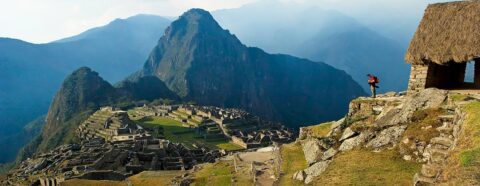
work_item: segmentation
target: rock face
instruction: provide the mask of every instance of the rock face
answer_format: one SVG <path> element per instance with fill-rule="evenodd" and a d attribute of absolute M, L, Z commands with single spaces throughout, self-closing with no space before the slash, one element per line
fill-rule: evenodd
<path fill-rule="evenodd" d="M 342 137 L 338 140 L 342 141 L 351 137 L 355 135 L 357 133 L 355 132 L 349 127 L 345 129 L 342 135 Z"/>
<path fill-rule="evenodd" d="M 331 161 L 323 161 L 316 163 L 309 167 L 310 168 L 305 169 L 305 174 L 307 175 L 305 179 L 305 183 L 308 184 L 312 182 L 314 178 L 318 176 L 324 172 L 327 168 Z"/>
<path fill-rule="evenodd" d="M 208 12 L 198 9 L 193 9 L 183 14 L 178 20 L 172 23 L 151 53 L 141 72 L 137 73 L 136 76 L 155 76 L 166 83 L 167 87 L 179 95 L 182 99 L 194 101 L 199 104 L 216 106 L 241 108 L 267 119 L 274 121 L 280 121 L 293 127 L 305 123 L 313 123 L 337 118 L 347 111 L 348 102 L 353 98 L 365 94 L 359 85 L 347 74 L 321 62 L 314 62 L 285 55 L 270 55 L 260 49 L 247 47 L 228 31 L 221 28 Z M 335 77 L 335 84 L 330 80 Z"/>
<path fill-rule="evenodd" d="M 330 159 L 335 155 L 336 155 L 338 151 L 333 148 L 331 148 L 329 149 L 323 153 L 322 160 L 326 160 Z"/>
<path fill-rule="evenodd" d="M 383 147 L 387 145 L 393 145 L 397 144 L 405 130 L 406 130 L 407 126 L 395 126 L 389 128 L 382 131 L 373 139 L 366 145 L 367 147 L 378 148 Z"/>
<path fill-rule="evenodd" d="M 295 174 L 294 172 L 293 179 L 300 181 L 304 181 L 305 177 L 306 176 L 304 171 L 302 170 L 301 171 L 297 171 Z"/>
<path fill-rule="evenodd" d="M 343 151 L 350 150 L 362 144 L 363 144 L 372 137 L 373 134 L 369 131 L 364 131 L 359 135 L 357 136 L 346 140 L 340 145 L 339 150 L 339 151 Z"/>
<path fill-rule="evenodd" d="M 302 143 L 303 150 L 305 155 L 305 158 L 308 164 L 312 164 L 321 160 L 323 153 L 322 148 L 320 145 L 320 141 L 316 139 L 309 139 Z"/>

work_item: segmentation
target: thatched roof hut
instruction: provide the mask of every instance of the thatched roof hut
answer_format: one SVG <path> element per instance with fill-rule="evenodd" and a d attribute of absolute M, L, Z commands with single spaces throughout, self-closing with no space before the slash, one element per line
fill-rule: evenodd
<path fill-rule="evenodd" d="M 424 64 L 431 62 L 442 65 L 450 62 L 463 63 L 470 61 L 476 58 L 480 57 L 480 0 L 474 0 L 470 1 L 466 1 L 443 3 L 433 4 L 429 5 L 425 12 L 424 16 L 411 42 L 405 58 L 408 63 L 417 64 Z"/>

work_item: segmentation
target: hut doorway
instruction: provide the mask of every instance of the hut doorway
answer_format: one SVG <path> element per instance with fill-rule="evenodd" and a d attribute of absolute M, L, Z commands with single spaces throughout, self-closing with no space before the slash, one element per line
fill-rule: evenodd
<path fill-rule="evenodd" d="M 426 81 L 426 88 L 432 87 L 451 90 L 454 89 L 480 89 L 480 60 L 476 60 L 468 62 L 462 63 L 458 63 L 452 62 L 442 65 L 431 63 L 428 65 L 428 69 Z"/>

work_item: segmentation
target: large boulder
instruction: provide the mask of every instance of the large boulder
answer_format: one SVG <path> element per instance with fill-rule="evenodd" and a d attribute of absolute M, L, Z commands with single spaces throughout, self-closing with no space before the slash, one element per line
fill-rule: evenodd
<path fill-rule="evenodd" d="M 333 148 L 331 148 L 329 149 L 323 153 L 322 160 L 326 160 L 330 159 L 337 154 L 338 151 Z"/>
<path fill-rule="evenodd" d="M 433 88 L 429 88 L 415 94 L 406 97 L 404 102 L 401 106 L 397 107 L 389 108 L 381 113 L 377 118 L 374 124 L 378 127 L 383 127 L 396 126 L 401 125 L 407 123 L 412 116 L 415 111 L 422 110 L 430 108 L 437 108 L 444 104 L 448 96 L 448 91 Z"/>
<path fill-rule="evenodd" d="M 373 139 L 366 145 L 367 147 L 378 148 L 383 147 L 387 145 L 395 145 L 400 139 L 407 127 L 407 126 L 403 125 L 405 126 L 396 126 L 385 129 L 382 131 Z"/>
<path fill-rule="evenodd" d="M 354 131 L 349 127 L 345 129 L 340 139 L 338 140 L 341 141 L 345 140 L 357 134 L 355 131 Z"/>
<path fill-rule="evenodd" d="M 364 143 L 369 140 L 373 135 L 371 131 L 365 130 L 360 135 L 350 138 L 346 140 L 340 145 L 339 150 L 340 151 L 345 151 L 350 150 Z"/>
<path fill-rule="evenodd" d="M 314 178 L 322 174 L 327 168 L 331 161 L 323 161 L 316 163 L 311 166 L 304 171 L 306 175 L 307 175 L 305 179 L 305 183 L 308 184 L 312 182 Z"/>
<path fill-rule="evenodd" d="M 320 161 L 322 156 L 323 156 L 323 149 L 320 144 L 322 143 L 317 139 L 308 139 L 304 141 L 303 140 L 302 146 L 306 160 L 309 165 L 314 163 Z"/>

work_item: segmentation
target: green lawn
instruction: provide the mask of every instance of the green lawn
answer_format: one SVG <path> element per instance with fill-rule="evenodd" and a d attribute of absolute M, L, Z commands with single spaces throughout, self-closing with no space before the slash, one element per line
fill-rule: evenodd
<path fill-rule="evenodd" d="M 204 145 L 210 148 L 215 149 L 235 150 L 242 149 L 242 147 L 232 143 L 225 139 L 213 140 L 214 141 L 209 140 L 208 142 L 201 136 L 197 134 L 195 128 L 189 128 L 188 125 L 184 124 L 181 122 L 165 117 L 150 117 L 137 121 L 140 126 L 147 128 L 152 128 L 160 126 L 163 128 L 164 134 L 165 139 L 167 139 L 173 142 L 182 143 L 191 148 L 194 143 L 198 145 Z"/>

